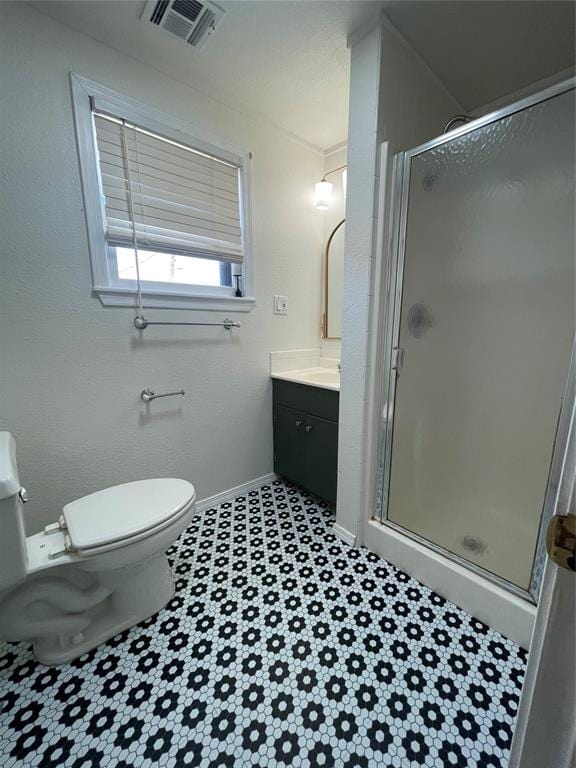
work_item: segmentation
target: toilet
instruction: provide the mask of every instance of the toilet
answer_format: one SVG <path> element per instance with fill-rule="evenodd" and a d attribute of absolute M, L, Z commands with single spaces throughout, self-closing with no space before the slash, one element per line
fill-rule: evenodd
<path fill-rule="evenodd" d="M 182 479 L 164 478 L 131 482 L 94 493 L 65 505 L 58 520 L 39 533 L 25 537 L 23 506 L 29 497 L 19 483 L 15 442 L 10 432 L 0 432 L 0 639 L 32 642 L 34 655 L 41 664 L 58 665 L 69 662 L 162 609 L 174 594 L 174 580 L 165 552 L 189 524 L 196 511 L 194 485 Z"/>

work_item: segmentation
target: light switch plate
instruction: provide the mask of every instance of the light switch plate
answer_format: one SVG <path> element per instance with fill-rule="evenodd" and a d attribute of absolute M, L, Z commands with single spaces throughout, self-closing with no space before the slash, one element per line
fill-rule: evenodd
<path fill-rule="evenodd" d="M 274 314 L 283 315 L 288 315 L 287 297 L 285 296 L 275 295 L 273 298 L 273 310 Z"/>

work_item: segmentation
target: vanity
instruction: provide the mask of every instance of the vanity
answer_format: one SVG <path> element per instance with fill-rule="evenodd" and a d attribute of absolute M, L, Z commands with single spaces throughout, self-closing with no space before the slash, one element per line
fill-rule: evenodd
<path fill-rule="evenodd" d="M 333 505 L 336 501 L 337 477 L 339 386 L 339 373 L 337 369 L 318 366 L 272 373 L 273 387 L 274 472 Z"/>
<path fill-rule="evenodd" d="M 336 505 L 338 462 L 338 431 L 340 376 L 339 364 L 341 327 L 344 239 L 343 203 L 345 196 L 342 188 L 339 195 L 340 207 L 336 206 L 327 221 L 327 241 L 323 262 L 323 276 L 322 349 L 291 350 L 271 353 L 270 368 L 273 385 L 273 412 L 274 468 L 275 473 L 326 501 L 329 505 Z M 338 166 L 345 163 L 345 154 L 339 158 Z"/>

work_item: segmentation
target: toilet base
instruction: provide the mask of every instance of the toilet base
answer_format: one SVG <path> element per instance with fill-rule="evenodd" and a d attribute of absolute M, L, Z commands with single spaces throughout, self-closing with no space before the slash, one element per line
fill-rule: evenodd
<path fill-rule="evenodd" d="M 175 593 L 174 580 L 166 555 L 162 554 L 146 562 L 135 566 L 90 574 L 97 579 L 97 586 L 106 597 L 96 605 L 83 613 L 88 622 L 80 632 L 57 634 L 35 639 L 32 646 L 35 658 L 42 664 L 49 666 L 57 666 L 70 662 L 102 644 L 112 637 L 148 618 L 164 608 Z"/>

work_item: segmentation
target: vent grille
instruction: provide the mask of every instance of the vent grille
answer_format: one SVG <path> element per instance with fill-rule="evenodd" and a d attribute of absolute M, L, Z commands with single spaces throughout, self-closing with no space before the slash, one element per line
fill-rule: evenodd
<path fill-rule="evenodd" d="M 187 21 L 181 18 L 178 14 L 170 13 L 167 13 L 163 23 L 163 28 L 167 31 L 175 35 L 184 39 L 187 39 L 193 26 Z"/>
<path fill-rule="evenodd" d="M 204 7 L 202 3 L 195 0 L 174 0 L 172 7 L 173 10 L 193 22 L 197 19 Z"/>
<path fill-rule="evenodd" d="M 142 18 L 192 46 L 197 49 L 202 48 L 224 15 L 224 10 L 209 0 L 151 0 L 146 4 Z"/>
<path fill-rule="evenodd" d="M 197 47 L 201 42 L 203 38 L 211 33 L 210 30 L 214 28 L 215 16 L 213 12 L 207 9 L 206 9 L 201 19 L 194 29 L 189 37 L 188 42 L 190 44 Z"/>
<path fill-rule="evenodd" d="M 151 22 L 157 25 L 160 23 L 167 8 L 169 4 L 169 0 L 159 0 L 159 2 L 155 3 L 152 15 L 150 18 Z"/>

